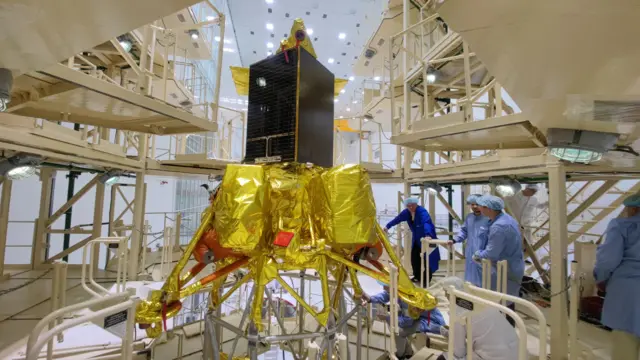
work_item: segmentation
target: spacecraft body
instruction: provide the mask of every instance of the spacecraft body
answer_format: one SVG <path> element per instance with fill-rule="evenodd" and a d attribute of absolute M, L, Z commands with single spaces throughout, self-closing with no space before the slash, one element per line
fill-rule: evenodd
<path fill-rule="evenodd" d="M 254 285 L 250 319 L 259 331 L 262 327 L 261 314 L 263 295 L 267 284 L 275 280 L 308 312 L 323 326 L 327 326 L 332 315 L 337 313 L 338 302 L 344 283 L 349 276 L 356 298 L 363 294 L 355 272 L 365 274 L 389 284 L 389 269 L 378 260 L 385 251 L 389 262 L 398 268 L 399 296 L 412 307 L 429 310 L 437 305 L 435 298 L 425 290 L 414 286 L 377 221 L 372 191 L 367 171 L 358 165 L 332 166 L 334 76 L 318 62 L 301 20 L 296 20 L 289 39 L 283 42 L 279 53 L 255 64 L 250 67 L 249 115 L 247 125 L 247 157 L 244 164 L 228 165 L 220 185 L 212 197 L 211 206 L 202 214 L 202 222 L 178 263 L 168 277 L 161 290 L 153 291 L 149 299 L 140 303 L 135 320 L 152 336 L 158 336 L 166 325 L 166 319 L 176 314 L 181 308 L 182 299 L 211 285 L 212 306 L 217 307 L 242 285 L 252 280 Z M 322 309 L 315 309 L 297 294 L 281 276 L 282 272 L 315 270 L 320 278 L 323 301 Z M 243 268 L 243 276 L 236 276 L 236 283 L 222 295 L 220 290 L 227 277 Z M 193 282 L 193 278 L 212 261 L 216 271 Z M 192 254 L 198 262 L 191 270 L 181 274 Z M 336 286 L 329 289 L 329 277 L 335 280 Z"/>

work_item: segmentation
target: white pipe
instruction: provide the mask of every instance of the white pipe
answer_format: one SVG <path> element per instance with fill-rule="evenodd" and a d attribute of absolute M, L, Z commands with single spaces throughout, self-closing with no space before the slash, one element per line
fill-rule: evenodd
<path fill-rule="evenodd" d="M 452 286 L 448 289 L 451 307 L 450 312 L 450 324 L 449 334 L 448 357 L 450 359 L 454 359 L 455 323 L 459 320 L 456 314 L 456 298 L 464 299 L 474 304 L 478 304 L 482 307 L 490 307 L 495 308 L 501 312 L 512 317 L 518 330 L 519 345 L 518 348 L 518 360 L 528 360 L 527 345 L 527 334 L 525 325 L 521 317 L 512 310 L 505 306 L 465 292 L 457 290 Z M 469 313 L 465 314 L 465 317 L 471 317 L 476 310 L 471 310 Z M 473 348 L 467 347 L 467 354 L 473 352 Z M 505 294 L 496 293 L 501 296 Z"/>
<path fill-rule="evenodd" d="M 318 356 L 318 353 L 319 347 L 314 341 L 310 341 L 308 344 L 308 359 L 311 360 L 316 360 Z"/>
<path fill-rule="evenodd" d="M 27 360 L 37 360 L 40 351 L 44 344 L 57 333 L 92 320 L 98 318 L 102 318 L 128 308 L 135 308 L 138 301 L 134 299 L 112 306 L 90 314 L 69 320 L 58 326 L 46 332 L 42 338 L 37 341 L 30 349 L 27 349 Z M 132 342 L 129 342 L 130 345 L 132 353 Z M 123 347 L 127 343 L 123 341 Z M 123 353 L 127 352 L 123 349 Z"/>
<path fill-rule="evenodd" d="M 577 332 L 578 314 L 579 290 L 577 278 L 577 267 L 578 263 L 576 261 L 572 261 L 571 266 L 570 287 L 571 291 L 570 294 L 570 306 L 569 329 L 569 360 L 578 360 L 578 351 Z"/>
<path fill-rule="evenodd" d="M 347 339 L 346 335 L 340 333 L 336 335 L 337 341 L 338 339 L 339 358 L 342 359 L 347 359 L 348 357 L 348 346 Z"/>
<path fill-rule="evenodd" d="M 86 282 L 86 272 L 87 262 L 86 258 L 87 248 L 91 246 L 91 258 L 93 258 L 95 247 L 101 244 L 119 243 L 119 249 L 122 249 L 125 245 L 126 237 L 104 237 L 89 241 L 88 243 L 83 246 L 81 281 L 81 286 L 88 292 L 95 297 L 99 297 L 110 293 L 107 289 L 97 283 L 93 277 L 93 266 L 89 266 L 89 283 L 105 294 L 101 294 L 89 288 Z M 124 278 L 120 280 L 117 274 L 116 291 L 124 290 Z M 118 257 L 118 269 L 120 269 L 122 259 Z M 119 286 L 118 281 L 122 281 Z M 127 257 L 125 255 L 125 262 Z"/>
<path fill-rule="evenodd" d="M 464 283 L 465 291 L 478 296 L 497 299 L 496 301 L 507 301 L 515 303 L 526 308 L 531 312 L 538 322 L 539 334 L 539 360 L 547 360 L 547 323 L 545 315 L 542 312 L 536 305 L 522 298 L 506 294 L 496 292 L 478 287 L 469 283 Z"/>
<path fill-rule="evenodd" d="M 397 351 L 395 339 L 395 335 L 398 334 L 398 272 L 398 268 L 393 265 L 389 265 L 390 285 L 390 350 L 390 355 L 394 355 Z"/>
<path fill-rule="evenodd" d="M 80 309 L 87 308 L 103 303 L 108 303 L 112 301 L 127 299 L 131 295 L 127 292 L 93 299 L 56 310 L 46 316 L 35 325 L 27 341 L 27 353 L 33 346 L 33 344 L 38 337 L 42 330 L 42 328 L 52 320 L 60 317 L 63 315 Z"/>
<path fill-rule="evenodd" d="M 488 259 L 482 259 L 482 287 L 486 289 L 491 290 L 491 277 L 492 279 L 491 272 L 491 261 Z"/>

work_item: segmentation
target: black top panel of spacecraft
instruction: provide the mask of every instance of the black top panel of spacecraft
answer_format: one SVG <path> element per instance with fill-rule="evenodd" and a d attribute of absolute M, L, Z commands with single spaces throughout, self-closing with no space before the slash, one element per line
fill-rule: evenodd
<path fill-rule="evenodd" d="M 250 65 L 249 101 L 247 127 L 247 137 L 245 163 L 284 162 L 296 161 L 302 163 L 309 162 L 320 166 L 329 167 L 333 166 L 334 94 L 334 75 L 302 47 L 290 49 Z"/>

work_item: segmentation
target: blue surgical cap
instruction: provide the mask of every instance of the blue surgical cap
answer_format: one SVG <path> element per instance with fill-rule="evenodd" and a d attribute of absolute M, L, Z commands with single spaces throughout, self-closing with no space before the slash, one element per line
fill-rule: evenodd
<path fill-rule="evenodd" d="M 409 198 L 405 199 L 404 202 L 403 202 L 405 206 L 411 204 L 418 204 L 418 199 L 416 198 Z"/>
<path fill-rule="evenodd" d="M 477 194 L 470 194 L 466 199 L 466 204 L 477 204 L 477 200 L 483 195 Z"/>
<path fill-rule="evenodd" d="M 527 184 L 525 187 L 525 189 L 529 189 L 536 190 L 536 192 L 539 188 L 537 184 Z"/>
<path fill-rule="evenodd" d="M 625 207 L 640 207 L 640 194 L 635 194 L 626 198 L 623 203 Z"/>
<path fill-rule="evenodd" d="M 490 195 L 483 195 L 477 200 L 477 204 L 481 206 L 483 206 L 496 211 L 500 211 L 504 209 L 504 203 L 502 199 L 496 196 Z"/>

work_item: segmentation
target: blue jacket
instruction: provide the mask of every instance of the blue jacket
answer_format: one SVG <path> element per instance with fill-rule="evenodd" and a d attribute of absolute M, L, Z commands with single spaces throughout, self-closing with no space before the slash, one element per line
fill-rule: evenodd
<path fill-rule="evenodd" d="M 497 274 L 496 267 L 496 262 L 503 260 L 507 260 L 508 264 L 507 275 L 507 294 L 515 296 L 519 296 L 519 292 L 525 266 L 522 245 L 522 236 L 520 232 L 520 227 L 517 221 L 508 214 L 500 213 L 493 221 L 489 221 L 489 226 L 488 237 L 486 247 L 478 252 L 478 257 L 488 259 L 492 261 L 492 279 L 491 281 L 492 289 L 496 289 Z"/>
<path fill-rule="evenodd" d="M 464 223 L 457 234 L 453 239 L 455 243 L 460 243 L 466 240 L 465 255 L 465 275 L 464 280 L 482 288 L 482 269 L 481 265 L 473 261 L 472 257 L 476 251 L 485 249 L 488 240 L 489 218 L 471 213 L 465 219 Z"/>
<path fill-rule="evenodd" d="M 410 211 L 407 209 L 404 210 L 386 225 L 386 229 L 393 227 L 402 222 L 407 222 L 412 233 L 412 246 L 421 250 L 421 239 L 424 237 L 429 237 L 433 239 L 437 239 L 435 227 L 427 210 L 421 206 L 417 206 L 414 219 L 412 220 Z M 429 255 L 429 270 L 433 273 L 439 269 L 440 252 L 436 250 Z"/>
<path fill-rule="evenodd" d="M 594 276 L 597 282 L 606 282 L 606 290 L 601 321 L 604 325 L 615 330 L 623 331 L 640 337 L 640 285 L 640 214 L 627 218 L 618 218 L 611 220 L 605 233 L 605 241 L 597 248 Z"/>
<path fill-rule="evenodd" d="M 418 332 L 439 334 L 441 326 L 446 325 L 444 318 L 440 311 L 436 308 L 429 311 L 423 311 L 417 320 L 408 315 L 408 305 L 402 300 L 398 299 L 399 310 L 398 317 L 398 324 L 400 328 L 406 328 L 414 325 L 416 321 L 419 322 L 417 330 Z M 386 290 L 380 293 L 372 296 L 370 298 L 371 303 L 376 304 L 387 304 L 390 299 L 390 294 Z M 387 321 L 389 321 L 389 317 L 387 317 Z"/>

